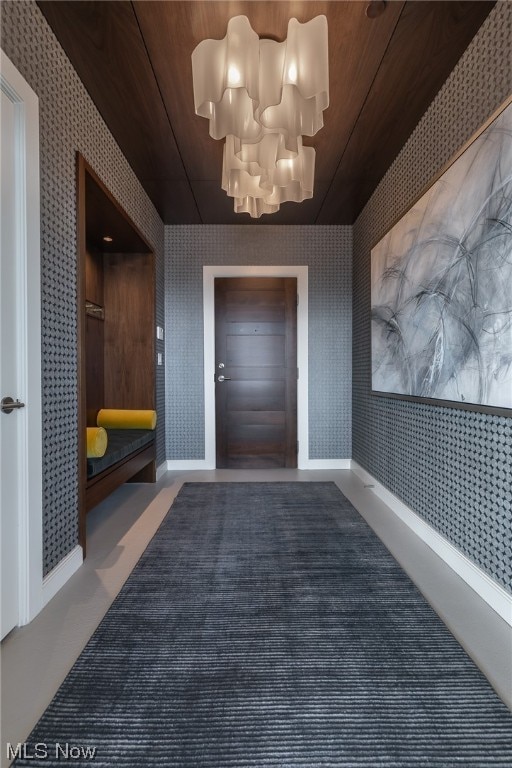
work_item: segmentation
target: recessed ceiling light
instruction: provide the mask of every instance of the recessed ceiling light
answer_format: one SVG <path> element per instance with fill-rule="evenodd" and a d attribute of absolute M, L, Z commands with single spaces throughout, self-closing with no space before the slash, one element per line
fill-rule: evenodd
<path fill-rule="evenodd" d="M 103 239 L 104 242 L 109 243 L 113 242 L 113 238 L 109 236 L 104 236 Z"/>

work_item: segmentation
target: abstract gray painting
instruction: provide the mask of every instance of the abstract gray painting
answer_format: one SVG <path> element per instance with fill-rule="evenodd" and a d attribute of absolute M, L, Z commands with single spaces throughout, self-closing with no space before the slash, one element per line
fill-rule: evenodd
<path fill-rule="evenodd" d="M 490 123 L 408 212 L 372 250 L 372 386 L 374 391 L 453 401 L 502 408 L 512 408 L 512 105 L 509 100 L 496 119 Z"/>

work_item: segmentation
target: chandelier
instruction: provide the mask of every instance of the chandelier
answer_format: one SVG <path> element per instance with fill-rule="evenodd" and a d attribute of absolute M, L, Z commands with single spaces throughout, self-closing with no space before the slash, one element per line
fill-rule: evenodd
<path fill-rule="evenodd" d="M 329 104 L 328 82 L 327 18 L 320 15 L 303 24 L 292 18 L 288 24 L 287 39 L 281 43 L 258 37 L 245 15 L 230 18 L 225 39 L 219 40 L 207 39 L 199 43 L 192 54 L 195 112 L 209 121 L 209 133 L 215 139 L 225 139 L 222 172 L 222 188 L 234 201 L 234 212 L 247 212 L 254 218 L 279 210 L 280 204 L 287 201 L 300 202 L 313 196 L 315 149 L 303 145 L 302 136 L 314 136 L 323 125 L 323 112 Z"/>

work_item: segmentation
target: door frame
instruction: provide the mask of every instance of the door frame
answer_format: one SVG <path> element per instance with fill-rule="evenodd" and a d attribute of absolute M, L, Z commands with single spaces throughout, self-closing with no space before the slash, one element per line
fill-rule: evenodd
<path fill-rule="evenodd" d="M 298 306 L 297 311 L 297 365 L 300 373 L 297 382 L 297 426 L 298 448 L 297 465 L 298 469 L 308 468 L 309 458 L 309 418 L 308 395 L 308 266 L 234 266 L 203 266 L 203 309 L 204 331 L 204 393 L 205 415 L 205 468 L 213 470 L 216 466 L 216 430 L 215 407 L 215 310 L 214 281 L 216 277 L 295 277 L 297 281 Z"/>
<path fill-rule="evenodd" d="M 19 351 L 18 378 L 20 383 L 18 392 L 12 394 L 26 402 L 26 407 L 17 413 L 19 442 L 17 482 L 19 494 L 18 519 L 18 625 L 27 624 L 43 607 L 43 575 L 42 484 L 42 408 L 41 385 L 40 209 L 39 163 L 39 101 L 37 96 L 4 52 L 0 49 L 0 88 L 16 106 L 16 179 L 20 181 L 15 191 L 16 199 L 15 229 L 17 233 L 15 254 L 17 274 L 15 337 L 14 341 Z"/>

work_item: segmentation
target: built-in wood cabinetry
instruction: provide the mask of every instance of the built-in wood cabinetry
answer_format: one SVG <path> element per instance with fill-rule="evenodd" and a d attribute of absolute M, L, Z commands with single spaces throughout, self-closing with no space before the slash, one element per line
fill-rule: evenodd
<path fill-rule="evenodd" d="M 154 256 L 151 246 L 83 157 L 78 155 L 77 165 L 78 185 L 78 252 L 79 388 L 80 536 L 81 544 L 85 548 L 85 512 L 119 485 L 134 476 L 141 481 L 155 480 L 154 445 L 116 469 L 117 474 L 108 473 L 88 483 L 84 428 L 95 425 L 99 408 L 155 409 L 155 277 Z"/>

